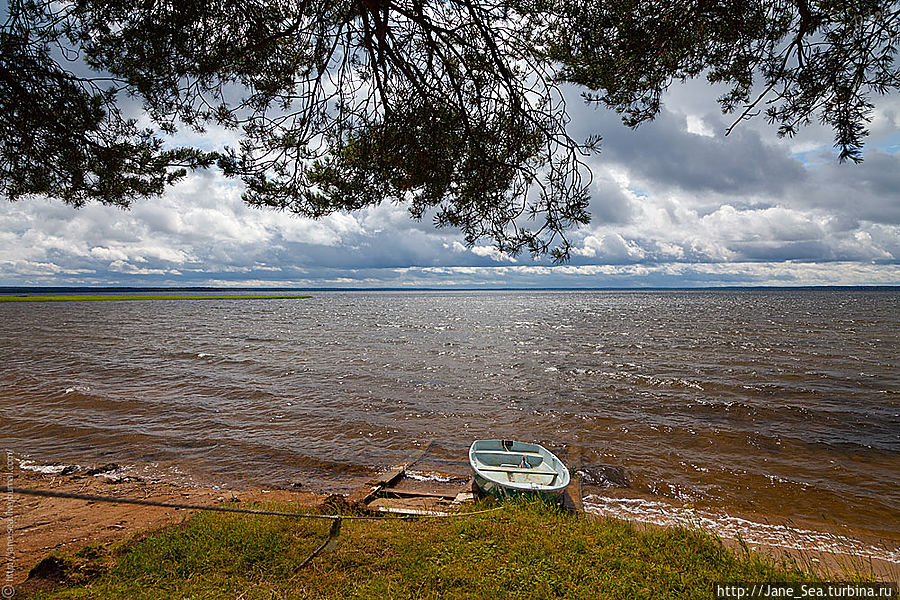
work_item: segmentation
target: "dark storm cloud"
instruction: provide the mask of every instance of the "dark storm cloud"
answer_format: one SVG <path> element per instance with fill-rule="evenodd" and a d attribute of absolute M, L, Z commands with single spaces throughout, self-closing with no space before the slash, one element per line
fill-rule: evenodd
<path fill-rule="evenodd" d="M 619 185 L 607 178 L 603 178 L 598 171 L 590 190 L 591 198 L 589 210 L 591 214 L 592 224 L 611 224 L 618 225 L 625 224 L 631 221 L 635 213 L 632 199 L 624 193 Z"/>
<path fill-rule="evenodd" d="M 773 242 L 746 242 L 734 243 L 729 247 L 742 260 L 774 261 L 801 260 L 829 260 L 833 258 L 833 251 L 824 241 L 814 240 L 803 240 L 801 241 Z"/>
<path fill-rule="evenodd" d="M 808 185 L 791 187 L 791 201 L 801 207 L 826 209 L 841 217 L 849 225 L 858 220 L 895 225 L 900 224 L 900 154 L 888 154 L 877 149 L 870 148 L 866 151 L 864 163 L 858 164 L 840 164 L 833 161 L 823 162 L 815 168 L 814 175 Z"/>
<path fill-rule="evenodd" d="M 721 194 L 731 196 L 771 194 L 780 195 L 788 185 L 804 181 L 808 175 L 800 162 L 785 155 L 784 151 L 764 143 L 758 131 L 738 128 L 727 138 L 718 133 L 724 128 L 724 123 L 716 116 L 706 116 L 705 120 L 716 119 L 712 125 L 714 136 L 700 135 L 686 131 L 684 115 L 664 110 L 657 119 L 634 130 L 623 127 L 621 123 L 607 114 L 594 111 L 596 125 L 600 127 L 603 137 L 601 158 L 605 161 L 626 165 L 632 176 L 654 189 L 673 187 L 687 191 Z M 592 108 L 583 108 L 579 113 L 590 120 Z"/>

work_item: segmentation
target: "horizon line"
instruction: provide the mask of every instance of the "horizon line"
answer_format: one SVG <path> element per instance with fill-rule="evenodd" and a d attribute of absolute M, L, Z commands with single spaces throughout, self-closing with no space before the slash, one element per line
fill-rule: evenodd
<path fill-rule="evenodd" d="M 628 292 L 651 291 L 694 291 L 753 290 L 900 290 L 900 283 L 894 284 L 821 285 L 740 285 L 718 286 L 657 286 L 637 287 L 605 286 L 601 287 L 539 286 L 483 287 L 424 286 L 342 287 L 287 287 L 265 286 L 94 286 L 89 285 L 79 286 L 0 286 L 0 294 L 14 293 L 22 291 L 33 291 L 48 292 L 88 290 L 101 291 L 223 291 L 251 291 L 282 292 L 286 291 L 347 292 L 376 292 L 380 291 L 401 292 L 468 292 L 485 291 L 508 292 L 553 291 L 613 291 Z"/>

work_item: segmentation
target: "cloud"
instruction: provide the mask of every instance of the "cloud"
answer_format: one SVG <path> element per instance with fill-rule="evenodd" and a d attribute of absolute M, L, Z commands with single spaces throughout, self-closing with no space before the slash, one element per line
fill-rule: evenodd
<path fill-rule="evenodd" d="M 632 132 L 619 127 L 605 139 L 606 156 L 611 160 L 627 166 L 633 177 L 650 189 L 673 188 L 693 192 L 711 192 L 728 196 L 767 195 L 781 193 L 789 183 L 805 180 L 807 175 L 799 161 L 786 156 L 778 149 L 765 145 L 756 131 L 740 129 L 727 138 L 701 136 L 690 133 L 682 116 L 665 111 L 651 126 L 643 126 Z"/>
<path fill-rule="evenodd" d="M 727 138 L 722 133 L 730 122 L 719 113 L 714 100 L 717 91 L 703 84 L 674 85 L 657 120 L 632 131 L 622 127 L 616 114 L 571 103 L 574 134 L 604 134 L 601 155 L 589 158 L 594 176 L 590 187 L 592 224 L 569 233 L 574 255 L 569 265 L 553 266 L 548 259 L 506 255 L 483 243 L 467 249 L 457 231 L 435 229 L 430 218 L 414 222 L 403 205 L 383 204 L 350 214 L 337 213 L 316 221 L 281 213 L 250 208 L 241 201 L 241 185 L 211 171 L 191 175 L 162 197 L 135 203 L 129 212 L 93 204 L 77 211 L 54 201 L 35 200 L 0 204 L 0 285 L 226 285 L 292 287 L 618 287 L 740 285 L 900 284 L 900 138 L 897 134 L 900 100 L 888 96 L 873 113 L 872 141 L 862 165 L 838 165 L 833 156 L 830 131 L 815 125 L 793 139 L 777 139 L 771 127 L 758 120 L 743 123 Z M 219 131 L 216 143 L 229 140 L 230 132 Z"/>
<path fill-rule="evenodd" d="M 800 207 L 823 209 L 843 218 L 846 223 L 863 220 L 884 224 L 900 225 L 900 154 L 889 154 L 877 149 L 869 149 L 865 154 L 865 161 L 860 164 L 840 164 L 832 160 L 821 162 L 815 169 L 815 178 L 805 186 L 793 185 L 789 191 L 792 203 Z"/>
<path fill-rule="evenodd" d="M 715 137 L 715 131 L 702 117 L 694 114 L 689 114 L 685 116 L 686 126 L 686 131 L 692 134 L 710 138 Z"/>
<path fill-rule="evenodd" d="M 478 256 L 487 257 L 496 262 L 515 262 L 517 261 L 505 252 L 500 251 L 496 248 L 492 246 L 474 246 L 469 249 L 469 251 Z"/>
<path fill-rule="evenodd" d="M 609 233 L 598 236 L 594 235 L 586 236 L 583 241 L 583 246 L 574 251 L 576 255 L 599 259 L 605 263 L 637 262 L 646 256 L 646 252 L 639 244 L 632 240 L 627 240 L 617 233 Z"/>
<path fill-rule="evenodd" d="M 622 176 L 621 170 L 616 176 L 616 171 L 607 167 L 599 161 L 592 165 L 594 176 L 590 191 L 592 197 L 589 210 L 594 223 L 612 224 L 619 225 L 628 223 L 634 218 L 635 212 L 634 202 L 637 198 L 636 194 L 618 181 Z"/>

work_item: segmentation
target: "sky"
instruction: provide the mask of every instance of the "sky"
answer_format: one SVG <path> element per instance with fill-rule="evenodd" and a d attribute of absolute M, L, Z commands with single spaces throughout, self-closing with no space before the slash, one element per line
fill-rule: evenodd
<path fill-rule="evenodd" d="M 602 135 L 601 153 L 589 160 L 594 176 L 591 206 L 592 222 L 569 235 L 575 248 L 571 262 L 555 267 L 549 259 L 502 255 L 487 244 L 466 248 L 458 231 L 411 220 L 403 205 L 385 205 L 312 221 L 287 214 L 250 208 L 241 202 L 241 184 L 210 171 L 193 174 L 159 197 L 136 202 L 129 211 L 94 204 L 77 210 L 53 200 L 0 201 L 0 286 L 125 286 L 327 288 L 621 288 L 846 285 L 900 285 L 900 96 L 878 97 L 862 164 L 839 164 L 832 148 L 833 131 L 814 124 L 792 139 L 778 139 L 774 128 L 759 118 L 741 124 L 727 137 L 723 134 L 733 118 L 722 115 L 714 99 L 721 93 L 701 80 L 674 85 L 664 99 L 664 109 L 656 120 L 631 131 L 611 111 L 584 106 L 574 93 L 569 102 L 574 138 Z"/>

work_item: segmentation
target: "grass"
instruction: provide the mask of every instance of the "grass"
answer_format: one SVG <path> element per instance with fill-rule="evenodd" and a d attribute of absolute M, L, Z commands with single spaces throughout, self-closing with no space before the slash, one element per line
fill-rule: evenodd
<path fill-rule="evenodd" d="M 158 534 L 95 554 L 100 574 L 91 581 L 69 580 L 71 587 L 36 594 L 36 598 L 98 599 L 129 598 L 156 599 L 181 598 L 241 599 L 286 598 L 533 599 L 537 598 L 606 599 L 711 599 L 714 583 L 756 581 L 806 582 L 819 580 L 795 565 L 748 552 L 735 554 L 715 538 L 698 531 L 677 528 L 638 530 L 627 522 L 610 519 L 580 518 L 539 504 L 508 504 L 502 511 L 462 518 L 408 520 L 396 518 L 344 522 L 336 549 L 324 552 L 296 574 L 293 570 L 326 538 L 329 523 L 315 520 L 236 516 L 203 513 Z M 82 565 L 79 572 L 92 572 Z"/>
<path fill-rule="evenodd" d="M 80 301 L 135 301 L 158 300 L 248 300 L 273 299 L 302 299 L 312 297 L 307 295 L 277 295 L 273 294 L 261 295 L 198 294 L 106 294 L 98 293 L 96 294 L 0 294 L 0 302 L 57 302 Z"/>

